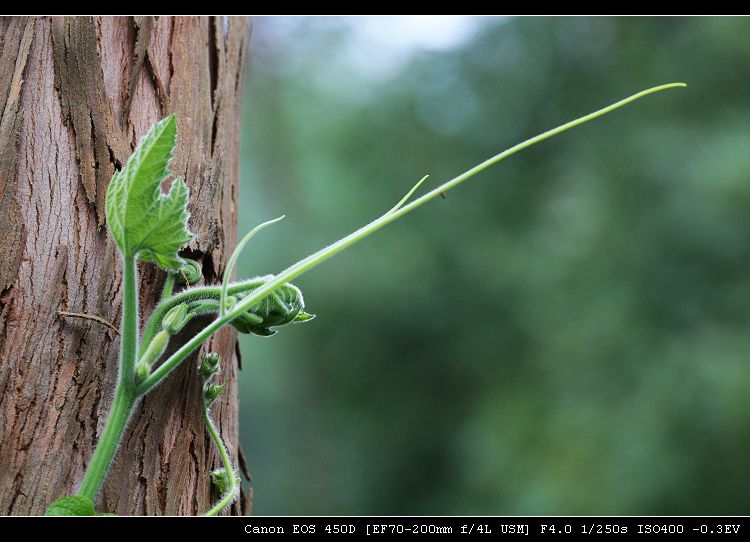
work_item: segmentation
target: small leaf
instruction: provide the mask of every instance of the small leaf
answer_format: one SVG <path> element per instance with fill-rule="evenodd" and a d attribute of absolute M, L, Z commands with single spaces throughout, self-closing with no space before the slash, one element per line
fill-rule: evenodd
<path fill-rule="evenodd" d="M 293 321 L 295 323 L 300 323 L 307 322 L 311 320 L 315 319 L 316 315 L 302 311 L 300 311 L 295 317 Z"/>
<path fill-rule="evenodd" d="M 174 181 L 168 194 L 161 193 L 161 183 L 171 174 L 168 169 L 176 139 L 176 125 L 174 116 L 169 116 L 154 125 L 142 139 L 122 170 L 115 173 L 108 187 L 105 205 L 108 226 L 122 254 L 129 258 L 138 258 L 144 261 L 153 261 L 164 270 L 179 270 L 184 264 L 184 260 L 177 255 L 181 247 L 193 239 L 193 235 L 187 228 L 188 213 L 187 206 L 189 191 L 183 179 L 179 178 Z"/>
<path fill-rule="evenodd" d="M 45 513 L 46 516 L 91 516 L 96 515 L 95 509 L 93 503 L 89 498 L 80 496 L 67 496 L 56 499 L 48 508 Z"/>
<path fill-rule="evenodd" d="M 230 488 L 231 482 L 227 470 L 224 468 L 220 468 L 211 472 L 210 476 L 212 483 L 216 488 L 220 494 L 224 494 Z M 241 482 L 241 480 L 235 471 L 234 473 L 235 483 L 238 487 Z"/>

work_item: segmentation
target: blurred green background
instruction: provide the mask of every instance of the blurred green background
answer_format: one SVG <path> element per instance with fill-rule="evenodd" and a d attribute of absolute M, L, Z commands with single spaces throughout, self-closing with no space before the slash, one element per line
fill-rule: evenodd
<path fill-rule="evenodd" d="M 650 86 L 684 80 L 690 87 L 658 94 L 512 157 L 297 280 L 317 321 L 284 329 L 274 338 L 242 337 L 241 438 L 254 479 L 255 514 L 747 514 L 750 504 L 750 368 L 750 241 L 750 19 L 736 18 L 255 18 L 243 109 L 241 231 L 285 212 L 287 219 L 253 240 L 241 259 L 240 277 L 276 271 L 384 213 L 425 173 L 431 188 L 512 144 Z"/>

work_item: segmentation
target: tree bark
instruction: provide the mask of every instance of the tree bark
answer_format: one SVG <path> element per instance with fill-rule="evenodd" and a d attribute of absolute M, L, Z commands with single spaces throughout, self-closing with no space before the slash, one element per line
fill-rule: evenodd
<path fill-rule="evenodd" d="M 56 497 L 75 494 L 109 410 L 118 370 L 118 337 L 115 331 L 96 321 L 60 316 L 58 311 L 94 314 L 119 326 L 122 298 L 120 261 L 105 226 L 104 195 L 113 172 L 124 164 L 139 139 L 155 121 L 175 112 L 178 125 L 178 142 L 171 170 L 185 177 L 190 189 L 190 229 L 198 235 L 184 254 L 201 262 L 206 283 L 215 283 L 236 240 L 241 84 L 249 26 L 244 18 L 145 18 L 119 17 L 31 18 L 7 17 L 0 24 L 0 514 L 41 514 Z M 202 421 L 200 380 L 195 354 L 138 405 L 96 504 L 97 510 L 121 514 L 200 514 L 216 499 L 207 474 L 221 464 Z M 239 356 L 234 331 L 224 328 L 201 350 L 221 353 L 222 375 L 230 384 L 211 410 L 235 460 L 238 454 L 238 408 L 236 378 Z M 142 320 L 155 305 L 164 275 L 151 265 L 139 264 Z M 245 494 L 231 512 L 249 513 L 250 499 Z"/>

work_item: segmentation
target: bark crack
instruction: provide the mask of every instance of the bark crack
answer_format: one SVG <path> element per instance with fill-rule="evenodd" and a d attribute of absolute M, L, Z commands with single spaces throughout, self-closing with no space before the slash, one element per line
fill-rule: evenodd
<path fill-rule="evenodd" d="M 137 16 L 133 18 L 136 31 L 136 36 L 133 54 L 133 64 L 127 88 L 126 99 L 122 114 L 121 123 L 124 127 L 129 115 L 133 97 L 147 51 L 150 39 L 153 21 L 152 17 L 148 16 Z"/>
<path fill-rule="evenodd" d="M 2 47 L 0 55 L 0 246 L 4 247 L 4 256 L 0 261 L 0 289 L 7 291 L 16 281 L 20 263 L 22 248 L 26 240 L 26 230 L 20 219 L 21 209 L 16 195 L 17 183 L 15 172 L 18 157 L 19 137 L 23 116 L 20 107 L 24 78 L 33 41 L 36 19 L 32 18 L 11 17 L 1 40 Z"/>

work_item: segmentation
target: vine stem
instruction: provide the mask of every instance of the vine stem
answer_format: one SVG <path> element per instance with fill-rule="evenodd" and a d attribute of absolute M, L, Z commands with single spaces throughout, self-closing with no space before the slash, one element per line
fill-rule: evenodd
<path fill-rule="evenodd" d="M 111 409 L 104 428 L 83 480 L 78 490 L 78 495 L 93 500 L 96 496 L 118 447 L 135 403 L 134 397 L 118 384 Z"/>
<path fill-rule="evenodd" d="M 235 497 L 237 490 L 237 484 L 232 463 L 227 450 L 214 423 L 209 414 L 208 408 L 204 406 L 204 420 L 211 436 L 215 443 L 219 451 L 227 476 L 229 482 L 229 486 L 218 502 L 208 511 L 203 515 L 208 516 L 215 516 L 231 504 Z"/>
<path fill-rule="evenodd" d="M 123 282 L 123 309 L 121 323 L 119 370 L 119 375 L 112 406 L 102 433 L 78 491 L 78 496 L 87 497 L 93 501 L 104 479 L 116 452 L 138 396 L 136 391 L 134 375 L 135 358 L 138 344 L 138 310 L 137 269 L 135 257 L 127 257 L 123 258 L 124 277 Z"/>
<path fill-rule="evenodd" d="M 599 117 L 650 94 L 669 89 L 688 86 L 684 83 L 672 83 L 649 88 L 610 105 L 526 140 L 501 152 L 432 190 L 408 204 L 387 213 L 347 236 L 290 266 L 247 296 L 224 315 L 218 317 L 175 352 L 146 379 L 137 388 L 138 396 L 147 393 L 207 339 L 221 327 L 240 315 L 280 286 L 299 276 L 378 230 L 444 193 L 500 161 L 518 152 L 561 133 Z"/>
<path fill-rule="evenodd" d="M 126 391 L 132 392 L 134 387 L 134 369 L 138 347 L 138 293 L 137 284 L 138 280 L 136 260 L 134 256 L 125 256 L 124 261 L 124 287 L 123 310 L 121 331 L 120 369 L 119 384 L 125 387 Z"/>
<path fill-rule="evenodd" d="M 230 276 L 237 261 L 244 247 L 254 235 L 263 229 L 285 218 L 285 215 L 281 215 L 280 217 L 263 223 L 254 228 L 240 241 L 230 257 L 230 258 L 227 264 L 222 283 L 219 310 L 220 317 L 224 315 L 226 311 L 226 299 Z"/>
<path fill-rule="evenodd" d="M 171 271 L 167 271 L 164 284 L 162 290 L 160 301 L 167 300 L 172 294 L 174 289 L 174 285 L 176 280 L 177 273 Z"/>

